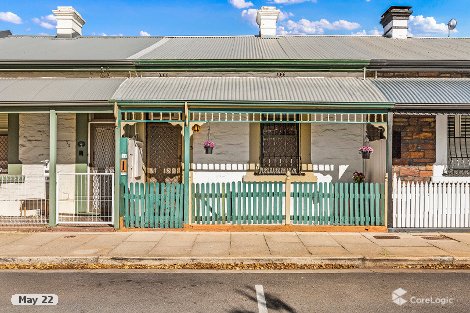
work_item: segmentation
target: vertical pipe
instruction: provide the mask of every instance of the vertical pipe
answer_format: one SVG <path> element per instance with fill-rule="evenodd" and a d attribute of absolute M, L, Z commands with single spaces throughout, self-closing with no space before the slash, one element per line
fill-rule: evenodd
<path fill-rule="evenodd" d="M 190 181 L 189 177 L 190 157 L 190 135 L 189 114 L 189 110 L 186 102 L 185 107 L 185 111 L 184 134 L 184 219 L 183 224 L 190 224 L 189 215 L 190 205 L 189 199 L 190 195 L 189 188 Z"/>
<path fill-rule="evenodd" d="M 115 163 L 114 186 L 114 202 L 113 215 L 114 219 L 113 221 L 113 225 L 115 229 L 119 229 L 120 225 L 120 182 L 121 172 L 120 168 L 121 156 L 121 150 L 120 146 L 121 142 L 121 117 L 119 109 L 116 114 L 115 140 Z"/>
<path fill-rule="evenodd" d="M 57 172 L 56 168 L 57 158 L 57 114 L 55 110 L 50 110 L 50 132 L 49 155 L 49 217 L 49 226 L 54 227 L 57 225 L 56 214 L 57 210 L 56 195 L 56 190 Z"/>
<path fill-rule="evenodd" d="M 387 195 L 385 206 L 386 206 L 385 225 L 388 229 L 393 227 L 393 199 L 392 195 L 393 189 L 392 183 L 393 183 L 392 151 L 393 147 L 392 148 L 393 126 L 393 113 L 388 111 L 387 116 L 387 138 L 386 161 L 386 175 L 385 183 L 386 183 L 385 187 L 387 191 L 386 193 Z"/>

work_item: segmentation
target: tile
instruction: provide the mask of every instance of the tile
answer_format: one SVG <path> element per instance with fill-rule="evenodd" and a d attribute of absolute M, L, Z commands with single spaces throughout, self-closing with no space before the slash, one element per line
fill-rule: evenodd
<path fill-rule="evenodd" d="M 156 243 L 161 240 L 164 235 L 167 233 L 163 232 L 156 232 L 148 231 L 150 232 L 143 231 L 141 232 L 137 232 L 131 233 L 129 237 L 125 238 L 127 242 L 140 241 L 145 241 L 154 242 Z"/>
<path fill-rule="evenodd" d="M 319 233 L 298 233 L 298 236 L 303 244 L 306 246 L 311 247 L 340 247 L 340 244 L 333 238 L 329 234 Z"/>
<path fill-rule="evenodd" d="M 147 242 L 144 241 L 140 242 L 124 242 L 119 245 L 107 254 L 110 256 L 133 257 L 144 257 L 155 247 L 156 243 L 152 242 Z"/>

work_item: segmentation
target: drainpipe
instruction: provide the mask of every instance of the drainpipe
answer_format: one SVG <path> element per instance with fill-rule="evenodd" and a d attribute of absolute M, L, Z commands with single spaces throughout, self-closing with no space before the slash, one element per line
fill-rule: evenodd
<path fill-rule="evenodd" d="M 49 226 L 53 227 L 57 226 L 57 221 L 56 217 L 57 211 L 57 199 L 56 194 L 57 172 L 56 168 L 57 158 L 57 114 L 55 110 L 50 110 L 50 134 L 49 157 Z"/>

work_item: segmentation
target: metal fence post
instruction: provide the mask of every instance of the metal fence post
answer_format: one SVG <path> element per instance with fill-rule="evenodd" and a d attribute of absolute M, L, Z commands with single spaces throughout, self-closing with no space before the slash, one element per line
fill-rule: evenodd
<path fill-rule="evenodd" d="M 113 215 L 114 219 L 113 221 L 113 225 L 115 229 L 120 229 L 120 186 L 121 170 L 120 166 L 121 158 L 121 120 L 120 111 L 115 104 L 116 125 L 115 130 L 115 160 L 114 191 L 114 199 Z"/>
<path fill-rule="evenodd" d="M 189 114 L 189 110 L 188 105 L 189 104 L 185 103 L 185 107 L 184 136 L 184 180 L 183 184 L 184 192 L 184 223 L 189 224 L 190 222 L 189 217 L 190 203 L 189 199 L 190 195 L 190 180 L 189 176 L 190 158 L 190 135 Z"/>
<path fill-rule="evenodd" d="M 56 178 L 57 172 L 56 168 L 57 158 L 57 114 L 55 110 L 50 110 L 50 135 L 49 158 L 49 226 L 54 227 L 57 225 L 56 215 L 57 213 L 57 207 L 56 199 L 57 201 Z"/>

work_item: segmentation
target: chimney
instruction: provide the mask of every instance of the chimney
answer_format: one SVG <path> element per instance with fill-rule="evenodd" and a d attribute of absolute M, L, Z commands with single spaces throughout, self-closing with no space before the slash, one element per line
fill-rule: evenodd
<path fill-rule="evenodd" d="M 383 36 L 395 39 L 406 39 L 408 36 L 408 26 L 409 18 L 412 13 L 411 6 L 391 6 L 382 16 L 380 21 L 384 29 L 384 33 Z"/>
<path fill-rule="evenodd" d="M 259 33 L 260 37 L 276 37 L 277 22 L 280 12 L 276 7 L 270 6 L 262 6 L 257 12 L 256 21 L 259 26 Z"/>
<path fill-rule="evenodd" d="M 69 6 L 58 6 L 57 10 L 52 11 L 57 21 L 57 27 L 56 25 L 57 33 L 57 37 L 62 38 L 71 38 L 82 35 L 82 28 L 85 22 L 81 16 L 73 7 Z"/>
<path fill-rule="evenodd" d="M 12 35 L 11 31 L 9 30 L 0 30 L 0 38 L 4 38 Z"/>

